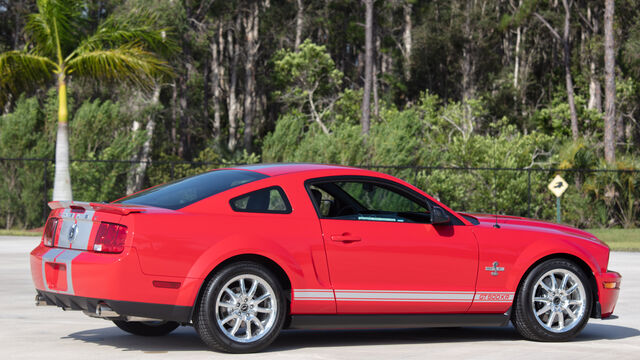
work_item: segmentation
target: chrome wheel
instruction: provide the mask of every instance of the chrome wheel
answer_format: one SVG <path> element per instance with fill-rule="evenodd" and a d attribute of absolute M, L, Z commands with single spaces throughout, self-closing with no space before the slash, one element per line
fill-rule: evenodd
<path fill-rule="evenodd" d="M 556 333 L 563 333 L 569 331 L 579 324 L 584 317 L 586 312 L 586 294 L 585 287 L 579 277 L 571 271 L 566 269 L 553 269 L 545 273 L 538 279 L 533 288 L 531 300 L 534 316 L 538 322 L 545 330 Z"/>
<path fill-rule="evenodd" d="M 215 314 L 218 327 L 231 340 L 242 343 L 251 343 L 260 339 L 270 332 L 276 322 L 278 305 L 274 291 L 267 281 L 258 276 L 249 274 L 244 274 L 231 278 L 221 289 L 217 297 L 215 308 Z"/>

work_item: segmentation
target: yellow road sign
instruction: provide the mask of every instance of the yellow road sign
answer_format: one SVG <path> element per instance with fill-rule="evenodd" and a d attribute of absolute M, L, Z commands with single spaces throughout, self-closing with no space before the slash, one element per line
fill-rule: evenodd
<path fill-rule="evenodd" d="M 548 188 L 557 198 L 561 197 L 568 187 L 568 183 L 559 175 L 556 175 L 555 177 L 548 186 Z"/>

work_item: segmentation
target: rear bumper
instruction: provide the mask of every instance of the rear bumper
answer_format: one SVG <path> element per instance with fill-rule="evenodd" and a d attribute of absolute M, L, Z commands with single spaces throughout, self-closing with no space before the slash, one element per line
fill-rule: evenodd
<path fill-rule="evenodd" d="M 192 307 L 203 279 L 148 275 L 142 272 L 136 249 L 132 247 L 126 248 L 122 254 L 108 254 L 60 248 L 50 248 L 41 244 L 30 253 L 31 274 L 37 291 L 50 294 L 49 298 L 55 295 L 57 299 L 95 299 L 103 301 L 112 301 L 169 306 Z M 163 287 L 157 283 L 167 283 L 176 284 L 177 288 Z"/>
<path fill-rule="evenodd" d="M 160 319 L 168 321 L 174 321 L 182 323 L 190 323 L 191 307 L 148 303 L 133 302 L 83 297 L 37 290 L 38 294 L 43 298 L 47 305 L 62 307 L 65 310 L 79 310 L 94 314 L 99 303 L 105 304 L 119 314 L 123 316 L 132 316 L 144 318 Z"/>
<path fill-rule="evenodd" d="M 596 277 L 598 289 L 600 309 L 601 313 L 600 316 L 602 319 L 607 318 L 613 314 L 618 298 L 620 289 L 621 279 L 622 278 L 620 274 L 614 271 L 608 271 Z"/>

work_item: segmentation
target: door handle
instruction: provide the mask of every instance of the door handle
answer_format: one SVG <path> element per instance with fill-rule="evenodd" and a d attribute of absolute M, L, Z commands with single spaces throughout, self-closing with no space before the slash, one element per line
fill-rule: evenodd
<path fill-rule="evenodd" d="M 361 238 L 357 236 L 352 235 L 348 233 L 344 233 L 340 235 L 331 235 L 330 237 L 332 241 L 347 243 L 357 242 L 361 241 Z"/>

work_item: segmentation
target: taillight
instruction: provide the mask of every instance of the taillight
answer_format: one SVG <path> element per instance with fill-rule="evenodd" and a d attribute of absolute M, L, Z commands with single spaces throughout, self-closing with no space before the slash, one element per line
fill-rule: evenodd
<path fill-rule="evenodd" d="M 124 246 L 127 233 L 127 226 L 104 222 L 102 222 L 99 227 L 94 243 L 93 250 L 97 252 L 110 253 L 120 253 L 124 250 Z"/>
<path fill-rule="evenodd" d="M 49 218 L 45 226 L 43 234 L 43 242 L 45 246 L 52 247 L 54 246 L 54 239 L 57 227 L 58 222 L 58 218 Z"/>

